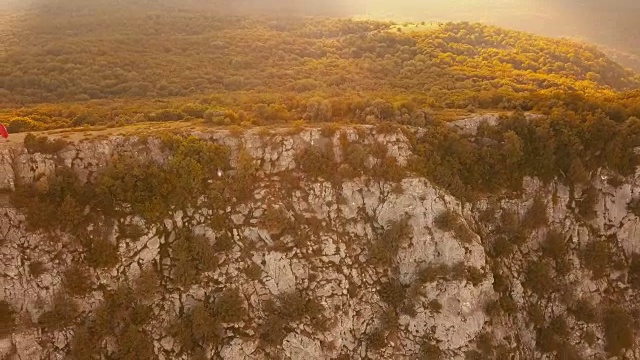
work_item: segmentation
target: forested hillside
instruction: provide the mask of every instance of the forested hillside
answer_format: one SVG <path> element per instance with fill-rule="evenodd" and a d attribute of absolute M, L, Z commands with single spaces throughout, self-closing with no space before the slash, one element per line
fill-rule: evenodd
<path fill-rule="evenodd" d="M 223 16 L 215 12 L 179 9 L 113 6 L 109 12 L 76 7 L 51 6 L 44 11 L 27 10 L 3 14 L 0 43 L 4 45 L 0 63 L 0 121 L 9 123 L 12 131 L 58 128 L 90 124 L 122 124 L 144 121 L 172 121 L 193 118 L 207 120 L 215 124 L 268 124 L 295 121 L 354 121 L 406 120 L 424 109 L 521 109 L 545 112 L 562 109 L 579 112 L 601 110 L 617 121 L 640 113 L 636 93 L 623 93 L 640 85 L 639 78 L 590 46 L 477 24 L 463 23 L 401 25 L 384 22 L 310 18 L 257 18 Z"/>
<path fill-rule="evenodd" d="M 293 359 L 404 359 L 437 360 L 522 359 L 637 359 L 640 321 L 640 78 L 592 46 L 472 23 L 397 23 L 313 17 L 255 16 L 240 6 L 264 3 L 256 0 L 237 1 L 238 7 L 194 6 L 206 0 L 33 0 L 0 12 L 0 122 L 8 125 L 9 139 L 0 143 L 0 359 Z M 312 6 L 319 12 L 335 0 Z"/>

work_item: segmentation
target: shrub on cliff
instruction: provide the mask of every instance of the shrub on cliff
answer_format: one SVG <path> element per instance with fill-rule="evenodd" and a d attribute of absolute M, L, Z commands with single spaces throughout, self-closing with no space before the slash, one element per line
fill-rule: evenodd
<path fill-rule="evenodd" d="M 116 209 L 120 212 L 142 216 L 146 220 L 153 222 L 162 221 L 173 209 L 183 209 L 195 205 L 200 197 L 208 192 L 209 185 L 208 181 L 216 176 L 218 171 L 226 171 L 229 167 L 229 150 L 225 147 L 192 137 L 185 139 L 178 137 L 165 137 L 164 142 L 165 146 L 172 152 L 172 156 L 164 165 L 129 157 L 125 157 L 112 161 L 109 166 L 101 175 L 97 185 L 99 198 L 102 202 L 101 206 L 106 209 Z"/>
<path fill-rule="evenodd" d="M 13 331 L 15 327 L 15 313 L 13 309 L 9 303 L 5 300 L 0 300 L 0 340 L 10 335 Z"/>
<path fill-rule="evenodd" d="M 47 331 L 58 330 L 62 329 L 71 325 L 79 314 L 79 310 L 77 305 L 74 300 L 63 294 L 61 293 L 55 295 L 49 311 L 42 313 L 38 319 L 38 324 Z"/>
<path fill-rule="evenodd" d="M 596 308 L 587 298 L 582 298 L 577 300 L 575 304 L 570 308 L 569 307 L 569 312 L 579 321 L 587 323 L 595 323 L 598 318 L 598 312 Z"/>
<path fill-rule="evenodd" d="M 588 186 L 583 192 L 581 198 L 575 201 L 577 213 L 585 220 L 588 221 L 593 220 L 597 215 L 595 207 L 596 203 L 597 205 L 599 195 L 597 190 L 592 186 Z"/>
<path fill-rule="evenodd" d="M 610 355 L 615 356 L 620 355 L 624 350 L 633 348 L 634 342 L 633 318 L 624 309 L 614 306 L 607 309 L 604 314 L 603 320 L 603 324 L 605 332 L 605 349 Z"/>
<path fill-rule="evenodd" d="M 279 345 L 286 336 L 293 323 L 307 320 L 317 330 L 323 330 L 325 319 L 323 315 L 324 307 L 318 300 L 294 291 L 280 295 L 274 300 L 268 301 L 264 309 L 267 316 L 259 330 L 260 339 L 266 343 L 272 345 Z"/>
<path fill-rule="evenodd" d="M 291 224 L 291 220 L 287 211 L 287 210 L 280 206 L 271 206 L 266 209 L 264 214 L 261 219 L 261 225 L 273 236 L 277 236 L 282 234 Z"/>
<path fill-rule="evenodd" d="M 468 228 L 460 216 L 453 211 L 454 210 L 447 209 L 436 216 L 434 220 L 434 225 L 441 230 L 446 231 L 452 231 L 456 239 L 464 243 L 470 243 L 473 241 L 474 235 L 472 231 Z"/>
<path fill-rule="evenodd" d="M 628 280 L 631 287 L 637 290 L 640 290 L 640 254 L 633 254 L 630 263 L 628 273 Z"/>
<path fill-rule="evenodd" d="M 605 117 L 597 116 L 587 122 L 582 121 L 576 114 L 560 112 L 552 116 L 529 121 L 522 112 L 502 118 L 498 125 L 483 132 L 482 137 L 491 141 L 479 141 L 475 138 L 462 134 L 443 123 L 432 123 L 413 141 L 415 157 L 412 162 L 412 169 L 433 181 L 458 197 L 467 200 L 473 200 L 487 193 L 520 190 L 525 176 L 533 176 L 550 183 L 554 178 L 567 179 L 565 175 L 570 173 L 576 182 L 585 179 L 575 174 L 579 171 L 590 172 L 605 167 L 624 176 L 632 174 L 640 159 L 632 150 L 640 144 L 640 120 L 631 117 L 627 122 L 612 122 Z M 585 211 L 589 209 L 590 200 L 584 204 Z M 603 143 L 603 133 L 610 137 Z M 589 216 L 589 210 L 584 213 Z"/>
<path fill-rule="evenodd" d="M 632 213 L 638 217 L 640 217 L 640 197 L 636 197 L 629 201 L 627 205 L 627 210 Z"/>
<path fill-rule="evenodd" d="M 583 266 L 590 270 L 594 279 L 602 279 L 608 274 L 608 270 L 614 262 L 614 256 L 612 246 L 607 240 L 596 240 L 588 243 L 579 253 Z"/>
<path fill-rule="evenodd" d="M 103 237 L 91 238 L 90 237 L 84 240 L 84 245 L 86 250 L 85 255 L 85 259 L 88 265 L 94 268 L 100 269 L 107 268 L 112 268 L 118 264 L 119 260 L 118 246 Z"/>
<path fill-rule="evenodd" d="M 401 246 L 410 240 L 411 232 L 408 218 L 404 218 L 400 220 L 392 222 L 373 240 L 369 250 L 370 254 L 370 259 L 376 264 L 382 266 L 390 266 L 396 258 Z"/>
<path fill-rule="evenodd" d="M 531 261 L 527 266 L 524 273 L 525 277 L 523 282 L 523 286 L 541 298 L 545 298 L 551 295 L 556 289 L 557 284 L 552 277 L 552 270 L 548 263 L 543 261 Z"/>
<path fill-rule="evenodd" d="M 541 196 L 536 196 L 533 201 L 532 204 L 525 214 L 523 221 L 523 225 L 528 228 L 533 229 L 541 227 L 547 225 L 548 222 L 547 209 L 546 203 L 544 201 Z"/>
<path fill-rule="evenodd" d="M 203 236 L 194 235 L 190 230 L 186 229 L 179 232 L 176 236 L 176 241 L 171 245 L 172 253 L 172 257 L 174 260 L 174 266 L 172 274 L 172 278 L 177 284 L 187 287 L 197 282 L 203 273 L 213 270 L 217 265 L 217 261 L 216 254 L 211 245 L 208 239 Z"/>
<path fill-rule="evenodd" d="M 435 342 L 427 339 L 425 339 L 419 348 L 419 352 L 417 358 L 420 360 L 439 360 L 444 359 L 444 355 L 443 351 L 439 348 Z"/>
<path fill-rule="evenodd" d="M 84 296 L 90 291 L 92 287 L 92 283 L 90 278 L 88 274 L 88 270 L 80 265 L 73 265 L 63 272 L 63 285 L 70 295 L 75 296 Z"/>
<path fill-rule="evenodd" d="M 297 155 L 296 162 L 301 170 L 308 175 L 315 178 L 323 178 L 329 180 L 335 179 L 338 167 L 331 144 L 330 143 L 307 147 Z"/>
<path fill-rule="evenodd" d="M 11 198 L 12 204 L 17 208 L 22 209 L 26 214 L 27 225 L 30 230 L 45 230 L 49 231 L 58 230 L 73 233 L 86 228 L 86 222 L 92 218 L 84 214 L 85 207 L 93 197 L 91 188 L 80 184 L 75 174 L 69 167 L 59 167 L 42 185 L 26 184 L 18 184 Z"/>
<path fill-rule="evenodd" d="M 391 279 L 390 281 L 384 282 L 381 284 L 378 290 L 378 294 L 381 300 L 391 306 L 397 307 L 401 306 L 404 301 L 406 297 L 406 290 L 402 284 L 396 279 Z"/>
<path fill-rule="evenodd" d="M 71 343 L 71 353 L 74 359 L 90 359 L 108 354 L 114 358 L 125 359 L 139 359 L 150 360 L 156 358 L 151 336 L 145 329 L 145 325 L 150 321 L 153 315 L 152 308 L 142 302 L 147 299 L 141 299 L 138 292 L 126 285 L 119 285 L 116 289 L 105 291 L 103 301 L 93 312 L 87 321 L 76 328 Z M 102 347 L 104 338 L 110 338 L 114 340 L 115 347 L 108 350 Z M 153 295 L 148 293 L 143 296 Z"/>
<path fill-rule="evenodd" d="M 50 154 L 55 154 L 59 152 L 66 147 L 69 143 L 65 140 L 61 139 L 57 139 L 51 140 L 45 136 L 36 136 L 32 134 L 27 134 L 24 139 L 24 145 L 27 150 L 31 154 L 37 153 Z"/>
<path fill-rule="evenodd" d="M 544 352 L 548 353 L 561 350 L 562 348 L 566 347 L 566 340 L 569 334 L 569 329 L 566 320 L 563 316 L 560 315 L 553 318 L 546 327 L 539 329 L 537 332 L 536 346 Z"/>

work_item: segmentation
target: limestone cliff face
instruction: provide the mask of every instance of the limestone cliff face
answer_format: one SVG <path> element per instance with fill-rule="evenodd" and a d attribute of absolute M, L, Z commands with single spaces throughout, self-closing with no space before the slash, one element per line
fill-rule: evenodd
<path fill-rule="evenodd" d="M 217 266 L 192 286 L 171 286 L 176 260 L 170 247 L 181 228 L 205 237 L 213 247 L 224 240 L 210 209 L 178 209 L 161 224 L 151 225 L 134 216 L 124 221 L 143 227 L 141 238 L 130 241 L 114 227 L 106 237 L 117 246 L 120 261 L 111 269 L 90 269 L 91 291 L 74 299 L 81 309 L 74 323 L 59 329 L 43 329 L 37 322 L 44 312 L 51 311 L 55 296 L 63 290 L 63 272 L 86 256 L 61 233 L 51 234 L 28 231 L 24 214 L 6 201 L 16 183 L 40 182 L 61 166 L 71 167 L 82 180 L 90 182 L 117 155 L 128 153 L 156 162 L 166 161 L 168 154 L 158 140 L 116 136 L 71 144 L 55 155 L 31 154 L 21 148 L 0 150 L 0 287 L 4 290 L 0 295 L 16 312 L 16 327 L 10 336 L 0 339 L 0 355 L 18 359 L 64 359 L 71 345 L 76 325 L 105 300 L 105 289 L 114 289 L 118 283 L 134 283 L 144 269 L 151 267 L 161 274 L 162 293 L 148 298 L 153 319 L 143 326 L 152 338 L 154 353 L 161 359 L 191 359 L 168 329 L 172 321 L 216 292 L 236 288 L 240 293 L 246 314 L 240 322 L 225 325 L 218 347 L 205 349 L 207 358 L 240 359 L 362 359 L 429 358 L 462 359 L 478 349 L 478 339 L 488 334 L 494 339 L 491 358 L 501 351 L 521 359 L 554 357 L 536 347 L 537 335 L 526 310 L 540 305 L 544 325 L 560 314 L 566 314 L 568 341 L 586 359 L 606 354 L 603 326 L 581 322 L 569 315 L 577 299 L 588 298 L 591 303 L 604 305 L 612 292 L 623 308 L 630 310 L 637 301 L 637 293 L 626 284 L 624 269 L 610 271 L 595 281 L 581 253 L 591 241 L 615 238 L 611 249 L 628 263 L 640 247 L 640 221 L 626 206 L 640 191 L 640 177 L 628 178 L 614 188 L 602 179 L 593 183 L 597 194 L 594 219 L 588 221 L 575 210 L 585 189 L 571 189 L 559 184 L 544 185 L 528 178 L 524 194 L 517 198 L 492 198 L 464 204 L 425 179 L 409 175 L 398 183 L 364 177 L 337 182 L 300 175 L 296 154 L 307 148 L 329 143 L 338 162 L 344 158 L 340 139 L 363 143 L 382 143 L 399 164 L 406 164 L 411 155 L 410 141 L 401 133 L 377 133 L 373 128 L 343 129 L 329 136 L 316 129 L 266 134 L 254 130 L 237 136 L 224 131 L 193 134 L 232 148 L 234 164 L 242 147 L 259 166 L 258 182 L 252 196 L 227 208 L 222 215 L 232 226 L 232 242 L 216 255 Z M 326 326 L 313 328 L 306 319 L 287 324 L 283 340 L 268 344 L 261 341 L 270 299 L 297 292 L 319 301 Z M 563 288 L 546 295 L 530 290 L 529 264 L 544 261 L 543 241 L 552 228 L 561 234 L 570 268 L 560 276 L 552 266 L 551 276 Z M 534 200 L 543 204 L 549 221 L 536 225 L 508 255 L 497 258 L 494 252 L 501 215 L 512 211 L 520 221 L 526 218 Z M 516 312 L 492 311 L 488 308 L 506 297 L 513 300 Z M 456 218 L 465 236 L 438 223 L 444 213 Z M 376 262 L 375 245 L 392 256 L 388 263 Z M 29 265 L 36 261 L 45 265 L 36 277 Z M 387 251 L 384 242 L 394 241 L 400 239 L 396 251 Z M 581 340 L 589 330 L 596 336 L 591 345 Z M 507 287 L 498 289 L 493 275 L 497 272 Z M 275 211 L 279 213 L 277 227 L 267 217 Z M 393 297 L 381 290 L 396 287 Z M 464 269 L 464 275 L 455 276 L 453 269 Z M 402 236 L 392 232 L 402 223 Z M 630 359 L 639 356 L 630 349 Z M 369 166 L 379 166 L 370 158 Z"/>

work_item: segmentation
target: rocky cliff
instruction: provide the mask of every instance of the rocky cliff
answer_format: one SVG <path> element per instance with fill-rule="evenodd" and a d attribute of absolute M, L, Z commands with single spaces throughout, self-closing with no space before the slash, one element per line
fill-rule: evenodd
<path fill-rule="evenodd" d="M 223 194 L 214 207 L 205 194 L 197 206 L 175 207 L 158 222 L 133 214 L 96 218 L 81 235 L 34 226 L 28 218 L 34 215 L 10 200 L 17 188 L 35 184 L 38 189 L 51 189 L 51 175 L 70 167 L 81 184 L 95 187 L 104 168 L 126 155 L 161 165 L 170 161 L 171 153 L 160 139 L 120 135 L 69 144 L 49 155 L 20 147 L 0 150 L 0 338 L 0 355 L 10 359 L 56 359 L 93 357 L 181 359 L 198 358 L 247 359 L 460 359 L 505 358 L 528 359 L 593 359 L 609 355 L 637 359 L 640 355 L 634 339 L 639 310 L 635 256 L 640 249 L 640 221 L 632 206 L 640 190 L 640 176 L 612 180 L 604 170 L 587 186 L 570 186 L 525 179 L 524 193 L 488 196 L 465 204 L 420 176 L 400 172 L 413 156 L 409 133 L 363 127 L 338 129 L 254 130 L 238 134 L 222 130 L 190 134 L 230 149 L 230 166 L 208 174 L 211 183 L 230 187 L 237 183 L 239 167 L 251 162 L 251 183 L 245 196 Z M 312 172 L 321 165 L 322 156 L 305 160 L 301 155 L 320 148 L 327 152 L 341 174 L 355 152 L 348 144 L 357 144 L 365 150 L 359 161 L 367 170 L 352 177 Z M 396 174 L 372 175 L 390 161 Z M 114 251 L 116 261 L 99 260 Z M 88 217 L 94 208 L 87 206 L 82 212 Z"/>

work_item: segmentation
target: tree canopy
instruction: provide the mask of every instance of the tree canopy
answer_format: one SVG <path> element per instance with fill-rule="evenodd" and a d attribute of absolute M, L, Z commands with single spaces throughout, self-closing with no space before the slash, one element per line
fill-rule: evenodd
<path fill-rule="evenodd" d="M 299 120 L 316 121 L 348 121 L 413 119 L 423 109 L 525 109 L 549 113 L 559 109 L 581 112 L 603 111 L 614 120 L 621 121 L 632 115 L 640 116 L 638 101 L 640 78 L 607 57 L 593 46 L 473 23 L 413 24 L 326 18 L 268 18 L 222 16 L 209 11 L 157 11 L 136 7 L 116 7 L 111 12 L 85 11 L 72 8 L 54 11 L 55 16 L 29 11 L 0 15 L 0 21 L 16 31 L 0 33 L 0 42 L 6 44 L 0 59 L 0 121 L 9 124 L 14 132 L 98 124 L 204 119 L 217 124 L 273 124 Z"/>

